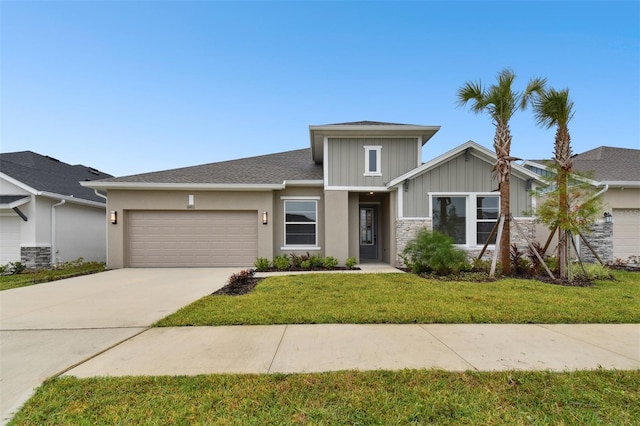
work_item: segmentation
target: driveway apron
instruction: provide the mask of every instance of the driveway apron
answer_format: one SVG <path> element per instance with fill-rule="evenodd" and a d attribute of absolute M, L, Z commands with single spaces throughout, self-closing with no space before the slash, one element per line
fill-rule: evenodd
<path fill-rule="evenodd" d="M 3 425 L 44 380 L 59 373 L 144 331 L 154 322 L 184 306 L 222 287 L 231 274 L 236 272 L 241 268 L 205 268 L 171 269 L 121 269 L 0 292 L 0 411 Z"/>

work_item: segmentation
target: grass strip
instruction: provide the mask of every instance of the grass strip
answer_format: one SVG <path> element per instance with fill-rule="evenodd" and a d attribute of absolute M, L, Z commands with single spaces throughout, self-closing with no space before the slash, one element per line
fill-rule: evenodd
<path fill-rule="evenodd" d="M 593 287 L 571 287 L 548 284 L 532 280 L 508 278 L 493 282 L 483 283 L 428 280 L 411 274 L 315 274 L 272 277 L 262 280 L 251 293 L 240 296 L 206 296 L 158 322 L 155 326 L 192 326 L 339 323 L 363 324 L 368 323 L 635 323 L 640 322 L 640 274 L 621 271 L 615 273 L 617 281 L 597 281 Z"/>
<path fill-rule="evenodd" d="M 0 291 L 39 284 L 74 277 L 96 273 L 105 271 L 105 264 L 100 262 L 69 262 L 61 267 L 54 269 L 43 269 L 32 271 L 27 271 L 17 274 L 0 276 Z"/>
<path fill-rule="evenodd" d="M 475 372 L 455 373 L 432 370 L 405 370 L 396 372 L 383 371 L 363 372 L 352 371 L 316 374 L 282 375 L 213 375 L 189 377 L 140 377 L 77 379 L 72 377 L 57 378 L 45 382 L 12 421 L 12 425 L 111 424 L 249 425 L 258 424 L 297 425 L 322 424 L 326 425 L 365 424 L 369 425 L 450 424 L 514 425 L 549 424 L 579 425 L 594 424 L 632 425 L 640 418 L 640 371 L 617 371 L 603 370 L 556 373 L 548 372 L 505 372 L 485 373 Z"/>

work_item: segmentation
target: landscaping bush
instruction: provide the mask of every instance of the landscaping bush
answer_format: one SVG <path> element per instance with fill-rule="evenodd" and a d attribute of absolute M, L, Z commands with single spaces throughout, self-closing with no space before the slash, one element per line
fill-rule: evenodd
<path fill-rule="evenodd" d="M 418 274 L 434 272 L 439 275 L 457 274 L 463 271 L 472 270 L 468 262 L 466 253 L 462 250 L 457 248 L 453 245 L 453 239 L 439 232 L 431 232 L 422 228 L 414 239 L 408 242 L 401 256 L 405 264 L 410 268 L 412 272 Z"/>
<path fill-rule="evenodd" d="M 257 271 L 262 272 L 269 270 L 270 266 L 270 262 L 267 258 L 259 257 L 258 257 L 254 263 L 254 267 L 255 266 Z"/>
<path fill-rule="evenodd" d="M 357 263 L 355 257 L 349 257 L 345 262 L 345 266 L 349 269 L 353 269 Z"/>
<path fill-rule="evenodd" d="M 303 268 L 302 263 L 308 260 L 309 260 L 310 256 L 309 253 L 303 254 L 305 255 L 300 255 L 293 253 L 292 252 L 289 256 L 289 260 L 291 268 L 295 269 L 299 269 Z"/>
<path fill-rule="evenodd" d="M 530 275 L 532 270 L 530 262 L 524 257 L 524 253 L 520 250 L 516 243 L 511 244 L 510 256 L 512 268 L 512 272 L 518 275 Z"/>
<path fill-rule="evenodd" d="M 313 268 L 320 268 L 324 266 L 324 264 L 323 259 L 321 255 L 316 254 L 309 257 L 310 266 Z"/>
<path fill-rule="evenodd" d="M 290 267 L 290 262 L 287 256 L 283 255 L 284 256 L 276 256 L 273 260 L 273 265 L 277 270 L 281 271 L 288 270 Z"/>
<path fill-rule="evenodd" d="M 571 264 L 571 271 L 574 277 L 583 277 L 591 280 L 600 279 L 598 280 L 607 279 L 613 279 L 611 272 L 609 268 L 598 263 L 582 263 L 582 267 L 578 262 Z"/>
<path fill-rule="evenodd" d="M 338 260 L 335 258 L 331 256 L 328 256 L 324 258 L 323 262 L 323 266 L 327 269 L 331 269 L 335 268 L 338 264 Z"/>
<path fill-rule="evenodd" d="M 307 270 L 311 269 L 311 263 L 309 259 L 305 260 L 300 263 L 300 267 L 305 270 Z"/>

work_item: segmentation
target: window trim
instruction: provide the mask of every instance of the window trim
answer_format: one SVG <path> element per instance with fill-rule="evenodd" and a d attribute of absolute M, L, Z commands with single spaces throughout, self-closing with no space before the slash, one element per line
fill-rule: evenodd
<path fill-rule="evenodd" d="M 364 145 L 363 147 L 365 151 L 365 167 L 363 176 L 382 176 L 381 163 L 381 155 L 382 145 Z M 370 171 L 370 152 L 375 150 L 376 154 L 376 160 L 375 171 Z"/>
<path fill-rule="evenodd" d="M 313 196 L 306 197 L 302 196 L 284 196 L 280 198 L 283 202 L 283 245 L 280 250 L 305 250 L 314 251 L 321 250 L 318 244 L 319 234 L 318 201 L 321 197 Z M 314 244 L 287 244 L 287 224 L 310 224 L 312 223 L 315 225 L 315 240 Z M 315 206 L 315 222 L 287 222 L 287 202 L 313 202 Z"/>
<path fill-rule="evenodd" d="M 477 238 L 477 225 L 482 222 L 485 223 L 490 221 L 484 220 L 479 222 L 477 218 L 477 197 L 488 197 L 490 196 L 498 198 L 498 221 L 500 216 L 500 197 L 499 193 L 493 192 L 428 192 L 428 213 L 429 217 L 432 221 L 433 228 L 433 197 L 464 197 L 466 200 L 465 212 L 466 211 L 466 244 L 455 244 L 456 246 L 469 248 L 482 247 L 484 243 L 478 245 Z M 489 244 L 488 248 L 495 248 L 495 244 Z"/>

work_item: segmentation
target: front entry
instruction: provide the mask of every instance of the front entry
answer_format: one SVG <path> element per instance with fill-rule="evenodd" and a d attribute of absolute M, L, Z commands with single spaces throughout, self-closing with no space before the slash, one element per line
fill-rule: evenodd
<path fill-rule="evenodd" d="M 378 205 L 360 205 L 359 226 L 359 255 L 361 260 L 378 260 L 378 246 L 379 242 L 378 235 Z"/>

